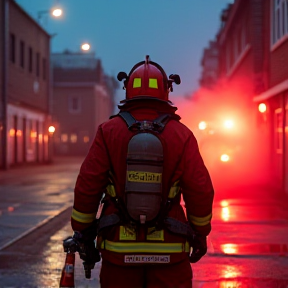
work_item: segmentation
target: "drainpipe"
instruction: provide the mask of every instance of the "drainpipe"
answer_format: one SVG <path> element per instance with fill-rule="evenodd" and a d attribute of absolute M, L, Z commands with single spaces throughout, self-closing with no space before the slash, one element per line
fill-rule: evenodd
<path fill-rule="evenodd" d="M 2 89 L 1 93 L 2 95 L 1 102 L 2 102 L 0 107 L 2 108 L 0 114 L 2 119 L 0 119 L 1 123 L 1 127 L 2 141 L 1 145 L 2 149 L 1 154 L 3 155 L 2 162 L 0 165 L 4 170 L 8 170 L 7 155 L 7 147 L 8 149 L 7 142 L 7 101 L 8 95 L 7 97 L 8 83 L 8 44 L 9 36 L 8 38 L 9 30 L 9 0 L 3 0 L 1 2 L 3 10 L 2 24 L 3 28 L 2 33 L 2 55 Z"/>

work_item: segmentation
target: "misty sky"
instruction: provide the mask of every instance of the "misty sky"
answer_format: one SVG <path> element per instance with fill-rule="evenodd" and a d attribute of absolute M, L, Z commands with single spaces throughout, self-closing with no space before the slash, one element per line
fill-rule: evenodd
<path fill-rule="evenodd" d="M 160 64 L 168 75 L 175 73 L 180 75 L 182 81 L 181 85 L 174 87 L 173 95 L 189 95 L 197 89 L 201 71 L 200 63 L 203 50 L 215 36 L 220 26 L 220 13 L 232 1 L 226 0 L 95 0 L 16 0 L 33 18 L 37 18 L 38 12 L 47 10 L 56 5 L 60 6 L 64 11 L 62 19 L 55 19 L 43 14 L 40 20 L 43 27 L 51 34 L 57 34 L 52 38 L 51 45 L 52 52 L 62 52 L 66 49 L 76 52 L 80 50 L 80 45 L 84 42 L 89 42 L 96 54 L 102 61 L 105 72 L 110 75 L 116 76 L 119 71 L 129 72 L 136 63 L 144 60 L 145 55 L 150 55 L 151 60 Z M 120 95 L 120 99 L 124 98 L 124 91 L 120 90 L 116 95 Z"/>

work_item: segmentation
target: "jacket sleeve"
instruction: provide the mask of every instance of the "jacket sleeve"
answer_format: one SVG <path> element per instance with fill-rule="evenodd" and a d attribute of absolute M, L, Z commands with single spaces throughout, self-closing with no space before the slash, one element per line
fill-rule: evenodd
<path fill-rule="evenodd" d="M 95 218 L 102 195 L 108 183 L 108 176 L 110 165 L 109 156 L 104 141 L 102 128 L 100 124 L 96 136 L 87 156 L 81 166 L 74 190 L 74 203 L 71 218 L 71 226 L 74 231 L 81 231 L 90 226 Z"/>
<path fill-rule="evenodd" d="M 194 229 L 197 232 L 201 235 L 206 236 L 210 233 L 211 229 L 212 207 L 214 195 L 214 191 L 210 176 L 201 156 L 199 150 L 197 142 L 193 134 L 191 135 L 186 143 L 184 153 L 182 159 L 182 166 L 183 172 L 181 181 L 181 185 L 187 214 L 187 218 L 190 224 Z"/>

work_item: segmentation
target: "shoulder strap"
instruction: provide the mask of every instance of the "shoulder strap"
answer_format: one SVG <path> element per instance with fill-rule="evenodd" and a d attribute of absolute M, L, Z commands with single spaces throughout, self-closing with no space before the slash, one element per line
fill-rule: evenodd
<path fill-rule="evenodd" d="M 132 126 L 136 124 L 139 121 L 135 121 L 137 120 L 127 111 L 121 111 L 123 112 L 119 112 L 118 115 L 119 116 L 125 121 L 129 130 L 130 130 Z"/>
<path fill-rule="evenodd" d="M 114 116 L 120 116 L 126 123 L 129 130 L 151 130 L 160 133 L 163 131 L 167 123 L 172 119 L 174 119 L 178 121 L 177 115 L 167 114 L 163 114 L 151 121 L 143 120 L 145 121 L 138 121 L 127 111 L 123 111 Z"/>

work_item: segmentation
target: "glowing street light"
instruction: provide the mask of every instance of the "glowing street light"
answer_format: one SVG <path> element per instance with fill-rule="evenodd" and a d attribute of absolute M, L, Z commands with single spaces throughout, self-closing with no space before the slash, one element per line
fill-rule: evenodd
<path fill-rule="evenodd" d="M 60 8 L 53 8 L 49 10 L 38 11 L 38 21 L 40 21 L 42 17 L 42 15 L 49 14 L 54 17 L 57 18 L 58 18 L 63 15 L 63 10 Z"/>
<path fill-rule="evenodd" d="M 55 17 L 60 17 L 61 16 L 63 12 L 62 9 L 59 8 L 55 8 L 54 10 L 53 8 L 51 14 Z"/>
<path fill-rule="evenodd" d="M 55 127 L 51 125 L 50 127 L 49 125 L 48 132 L 52 134 L 55 132 Z"/>
<path fill-rule="evenodd" d="M 263 113 L 266 112 L 267 108 L 266 104 L 264 103 L 260 103 L 258 107 L 259 112 Z"/>
<path fill-rule="evenodd" d="M 90 44 L 86 43 L 84 43 L 81 45 L 81 49 L 84 51 L 86 51 L 90 50 Z"/>

